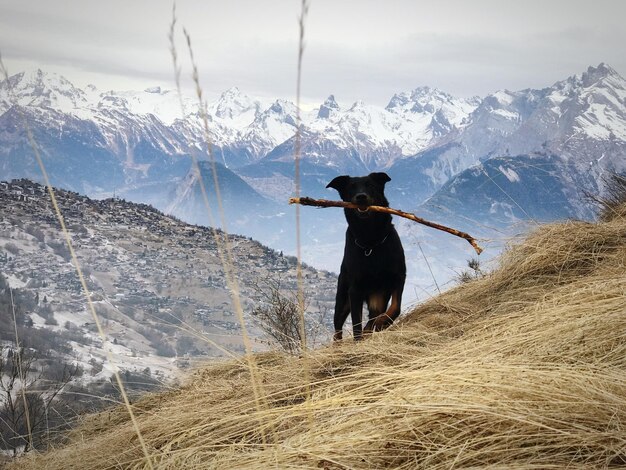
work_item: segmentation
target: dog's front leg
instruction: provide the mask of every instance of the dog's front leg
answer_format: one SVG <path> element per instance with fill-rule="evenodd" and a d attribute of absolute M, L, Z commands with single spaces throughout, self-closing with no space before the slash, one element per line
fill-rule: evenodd
<path fill-rule="evenodd" d="M 343 326 L 350 312 L 350 304 L 348 292 L 348 287 L 344 281 L 345 278 L 341 273 L 338 282 L 338 286 L 336 298 L 334 317 L 334 328 L 335 330 L 333 338 L 336 342 L 342 339 L 342 332 Z"/>
<path fill-rule="evenodd" d="M 350 304 L 346 298 L 344 302 L 337 301 L 335 309 L 334 322 L 335 331 L 333 337 L 334 340 L 337 341 L 342 339 L 342 327 L 345 322 L 350 311 Z"/>
<path fill-rule="evenodd" d="M 363 304 L 364 300 L 363 296 L 359 293 L 355 292 L 350 292 L 349 296 L 350 302 L 351 320 L 352 318 L 354 340 L 361 340 L 363 337 L 362 316 L 363 312 Z"/>

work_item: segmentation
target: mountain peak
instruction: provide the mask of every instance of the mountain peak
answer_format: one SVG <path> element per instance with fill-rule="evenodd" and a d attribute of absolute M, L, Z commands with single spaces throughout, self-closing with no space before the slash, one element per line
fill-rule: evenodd
<path fill-rule="evenodd" d="M 222 93 L 220 99 L 222 99 L 232 97 L 237 97 L 242 95 L 242 93 L 240 90 L 237 86 L 232 86 L 226 90 Z"/>
<path fill-rule="evenodd" d="M 31 84 L 40 82 L 48 75 L 40 69 L 38 68 L 24 71 L 12 76 L 11 78 L 20 83 L 29 83 Z"/>
<path fill-rule="evenodd" d="M 330 108 L 339 109 L 339 106 L 333 94 L 330 94 L 326 100 L 325 99 L 324 105 Z"/>
<path fill-rule="evenodd" d="M 268 111 L 281 115 L 294 114 L 296 113 L 296 109 L 295 105 L 291 102 L 283 99 L 276 99 L 268 109 Z"/>
<path fill-rule="evenodd" d="M 69 81 L 63 77 L 55 73 L 51 73 L 45 72 L 38 68 L 21 72 L 10 77 L 9 78 L 11 84 L 14 89 L 30 89 L 46 87 L 56 88 L 60 85 L 71 85 Z"/>
<path fill-rule="evenodd" d="M 233 86 L 222 93 L 220 97 L 214 105 L 215 111 L 215 115 L 220 118 L 229 119 L 233 119 L 250 110 L 258 111 L 259 104 L 243 93 L 240 90 L 237 86 Z"/>
<path fill-rule="evenodd" d="M 350 109 L 351 110 L 353 110 L 365 107 L 365 102 L 362 100 L 358 100 L 354 102 Z"/>
<path fill-rule="evenodd" d="M 401 92 L 403 93 L 398 93 L 394 94 L 387 105 L 385 109 L 390 110 L 401 107 L 409 102 L 409 94 L 405 92 Z"/>
<path fill-rule="evenodd" d="M 394 94 L 386 107 L 387 110 L 400 110 L 410 104 L 413 112 L 422 112 L 424 111 L 423 107 L 434 101 L 444 101 L 452 98 L 451 96 L 441 91 L 436 88 L 432 88 L 428 86 L 420 86 L 409 92 L 402 92 Z M 433 108 L 430 112 L 434 112 Z"/>
<path fill-rule="evenodd" d="M 603 79 L 612 78 L 617 78 L 623 80 L 621 76 L 611 67 L 607 64 L 601 63 L 596 67 L 592 66 L 588 67 L 587 71 L 582 74 L 582 81 L 584 86 L 586 87 L 598 82 Z"/>
<path fill-rule="evenodd" d="M 416 99 L 420 97 L 429 96 L 441 93 L 437 88 L 432 88 L 428 86 L 422 86 L 415 88 L 411 93 L 411 98 Z"/>
<path fill-rule="evenodd" d="M 599 74 L 603 76 L 613 75 L 617 75 L 617 72 L 609 65 L 603 62 L 596 67 L 590 66 L 589 66 L 587 70 L 587 73 L 594 73 Z"/>
<path fill-rule="evenodd" d="M 77 88 L 69 81 L 64 77 L 52 72 L 45 72 L 38 68 L 18 73 L 8 78 L 8 85 L 6 81 L 0 82 L 0 90 L 4 89 L 8 90 L 9 85 L 16 97 L 18 103 L 23 106 L 55 107 L 66 111 L 84 105 L 86 101 L 83 91 Z"/>
<path fill-rule="evenodd" d="M 318 114 L 318 118 L 326 119 L 330 117 L 332 113 L 339 110 L 340 108 L 332 93 L 324 102 L 320 107 Z"/>

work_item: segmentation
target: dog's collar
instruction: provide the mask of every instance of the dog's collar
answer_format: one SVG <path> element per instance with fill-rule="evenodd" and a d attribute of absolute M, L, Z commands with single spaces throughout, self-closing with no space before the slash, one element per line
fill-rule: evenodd
<path fill-rule="evenodd" d="M 383 244 L 387 239 L 389 235 L 389 231 L 383 239 L 379 242 L 371 246 L 365 246 L 360 243 L 356 237 L 354 238 L 354 242 L 356 246 L 364 250 L 364 255 L 368 258 L 371 254 L 373 249 Z"/>

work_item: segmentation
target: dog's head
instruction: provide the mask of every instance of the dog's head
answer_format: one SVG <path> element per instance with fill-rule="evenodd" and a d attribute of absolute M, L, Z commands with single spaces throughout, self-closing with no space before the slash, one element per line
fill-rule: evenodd
<path fill-rule="evenodd" d="M 326 187 L 336 189 L 343 201 L 353 203 L 362 206 L 378 205 L 388 207 L 389 204 L 384 194 L 385 183 L 392 179 L 385 173 L 379 172 L 375 172 L 363 177 L 352 177 L 345 175 L 334 178 Z M 371 213 L 365 210 L 357 210 L 360 216 L 366 217 Z"/>

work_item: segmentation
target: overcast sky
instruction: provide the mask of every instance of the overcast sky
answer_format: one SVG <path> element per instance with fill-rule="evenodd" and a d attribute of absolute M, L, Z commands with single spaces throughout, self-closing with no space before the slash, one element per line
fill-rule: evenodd
<path fill-rule="evenodd" d="M 544 87 L 605 61 L 622 75 L 626 74 L 626 0 L 385 0 L 311 0 L 306 24 L 302 90 L 304 103 L 318 103 L 333 92 L 340 103 L 348 104 L 359 99 L 372 104 L 385 105 L 393 94 L 427 84 L 459 96 L 483 95 L 504 88 L 513 90 Z M 58 1 L 0 0 L 0 52 L 11 74 L 36 67 L 60 73 L 80 86 L 92 83 L 102 89 L 141 89 L 151 86 L 175 87 L 167 34 L 172 16 L 172 2 L 157 0 Z M 232 85 L 251 95 L 295 99 L 300 0 L 243 0 L 177 1 L 178 24 L 190 32 L 204 90 L 210 100 Z M 179 30 L 176 40 L 185 78 L 190 75 L 186 45 Z"/>

